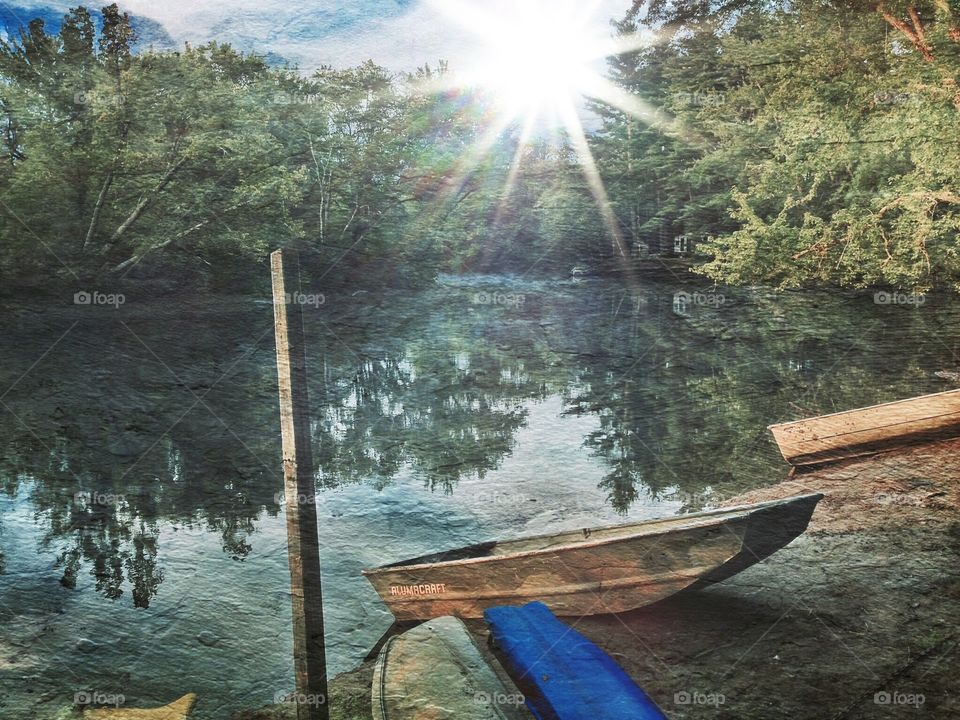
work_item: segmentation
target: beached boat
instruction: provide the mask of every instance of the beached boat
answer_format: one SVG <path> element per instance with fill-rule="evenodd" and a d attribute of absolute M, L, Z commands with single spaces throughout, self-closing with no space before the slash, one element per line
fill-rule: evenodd
<path fill-rule="evenodd" d="M 960 390 L 952 390 L 902 400 L 769 426 L 785 460 L 794 465 L 809 465 L 869 454 L 896 447 L 960 434 Z"/>
<path fill-rule="evenodd" d="M 498 665 L 477 646 L 460 620 L 452 617 L 440 617 L 390 639 L 381 649 L 375 666 L 372 687 L 372 708 L 374 720 L 525 720 L 532 717 L 524 705 L 524 697 Z"/>
<path fill-rule="evenodd" d="M 541 600 L 557 615 L 574 616 L 622 612 L 653 603 L 686 588 L 718 582 L 767 557 L 803 532 L 822 494 L 812 494 L 757 504 L 648 521 L 479 544 L 414 558 L 363 571 L 398 621 L 420 620 L 447 615 L 469 618 L 481 617 L 485 608 Z"/>

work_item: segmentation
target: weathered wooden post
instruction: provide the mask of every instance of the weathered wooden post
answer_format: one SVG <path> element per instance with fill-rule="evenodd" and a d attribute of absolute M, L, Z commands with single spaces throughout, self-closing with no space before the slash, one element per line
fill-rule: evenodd
<path fill-rule="evenodd" d="M 271 254 L 271 263 L 283 457 L 287 539 L 292 598 L 297 714 L 298 720 L 329 720 L 318 530 L 311 447 L 302 307 L 298 300 L 300 289 L 298 255 L 293 251 L 281 249 Z"/>

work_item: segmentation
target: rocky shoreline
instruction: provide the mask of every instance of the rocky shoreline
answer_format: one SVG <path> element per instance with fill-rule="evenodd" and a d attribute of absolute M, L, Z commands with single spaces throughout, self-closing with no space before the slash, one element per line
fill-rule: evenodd
<path fill-rule="evenodd" d="M 813 491 L 826 493 L 806 534 L 770 558 L 707 590 L 680 594 L 655 605 L 621 615 L 586 617 L 572 624 L 617 659 L 674 720 L 705 718 L 749 720 L 893 720 L 921 713 L 928 718 L 960 718 L 960 687 L 954 670 L 960 638 L 960 438 L 843 462 L 794 476 L 777 485 L 743 495 L 725 504 L 740 504 Z M 332 720 L 369 720 L 372 662 L 330 681 Z M 273 706 L 234 714 L 233 720 L 271 720 L 296 717 L 293 706 Z M 469 623 L 481 638 L 486 632 L 482 622 Z"/>

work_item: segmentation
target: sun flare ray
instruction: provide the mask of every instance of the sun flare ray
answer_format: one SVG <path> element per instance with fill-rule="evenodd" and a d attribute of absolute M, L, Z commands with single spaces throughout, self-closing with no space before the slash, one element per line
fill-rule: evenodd
<path fill-rule="evenodd" d="M 645 31 L 603 36 L 596 31 L 600 24 L 593 20 L 601 4 L 595 0 L 589 2 L 528 0 L 486 0 L 482 3 L 465 0 L 427 0 L 433 9 L 479 37 L 485 49 L 479 53 L 474 62 L 443 77 L 430 79 L 432 87 L 473 92 L 493 105 L 494 114 L 500 119 L 472 147 L 469 165 L 476 166 L 480 161 L 475 154 L 489 151 L 496 140 L 493 134 L 520 126 L 516 149 L 505 182 L 495 222 L 506 209 L 520 172 L 524 153 L 535 134 L 566 142 L 574 152 L 590 192 L 611 239 L 615 255 L 625 261 L 631 253 L 591 151 L 581 116 L 587 99 L 608 105 L 664 133 L 684 137 L 684 128 L 668 113 L 651 105 L 605 78 L 603 66 L 611 56 L 639 51 L 664 40 L 668 36 Z"/>
<path fill-rule="evenodd" d="M 523 153 L 528 147 L 535 128 L 536 116 L 530 115 L 525 120 L 518 139 L 517 144 L 501 197 L 500 209 L 496 216 L 496 220 L 500 219 L 501 211 L 507 198 L 511 195 L 521 168 Z"/>
<path fill-rule="evenodd" d="M 622 259 L 628 258 L 630 254 L 629 248 L 623 236 L 618 219 L 615 214 L 596 162 L 588 143 L 583 127 L 572 101 L 563 108 L 563 121 L 570 142 L 579 162 L 588 186 L 593 196 L 605 226 L 614 244 L 615 256 Z"/>
<path fill-rule="evenodd" d="M 475 141 L 469 146 L 467 150 L 453 165 L 451 169 L 443 178 L 436 193 L 426 207 L 428 216 L 433 212 L 439 213 L 456 202 L 457 198 L 461 196 L 467 184 L 485 158 L 497 143 L 510 122 L 509 118 L 500 117 L 495 119 Z"/>

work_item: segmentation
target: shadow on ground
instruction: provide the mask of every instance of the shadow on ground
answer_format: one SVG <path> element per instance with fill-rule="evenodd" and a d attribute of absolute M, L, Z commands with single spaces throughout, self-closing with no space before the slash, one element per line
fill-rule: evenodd
<path fill-rule="evenodd" d="M 770 558 L 711 588 L 680 594 L 655 605 L 618 616 L 594 616 L 566 621 L 610 653 L 674 720 L 705 718 L 724 720 L 888 720 L 917 717 L 948 720 L 960 717 L 960 683 L 955 668 L 960 656 L 960 517 L 956 510 L 960 483 L 960 440 L 953 440 L 839 464 L 799 476 L 737 500 L 750 502 L 817 490 L 827 493 L 807 533 Z M 370 717 L 370 663 L 333 680 L 331 718 L 347 720 Z M 235 715 L 235 720 L 293 717 L 292 708 L 271 708 Z M 482 641 L 487 633 L 482 621 L 470 621 L 469 626 Z"/>

